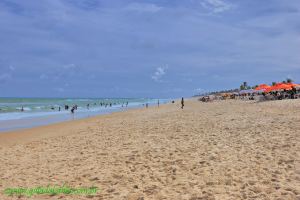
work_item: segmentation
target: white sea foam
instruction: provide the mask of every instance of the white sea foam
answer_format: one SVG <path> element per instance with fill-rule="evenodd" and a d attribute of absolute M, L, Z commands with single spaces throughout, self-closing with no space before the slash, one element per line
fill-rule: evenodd
<path fill-rule="evenodd" d="M 47 124 L 66 120 L 83 118 L 107 113 L 114 112 L 128 108 L 140 107 L 146 103 L 150 104 L 156 104 L 158 100 L 152 99 L 26 99 L 26 105 L 24 100 L 18 103 L 16 99 L 8 99 L 10 100 L 0 98 L 0 131 L 7 130 L 12 130 L 20 128 L 19 124 L 24 124 L 24 120 L 26 121 L 25 125 L 21 127 L 25 128 Z M 78 109 L 74 111 L 76 113 L 72 115 L 70 111 L 73 105 L 78 105 Z M 15 127 L 7 127 L 5 121 L 14 122 L 9 124 L 15 124 Z M 109 104 L 106 106 L 99 106 L 100 102 Z M 64 105 L 69 105 L 69 110 L 64 110 Z M 159 100 L 162 104 L 168 100 Z M 128 107 L 126 107 L 126 102 L 129 102 Z M 87 109 L 87 104 L 90 104 L 89 109 Z M 59 107 L 61 107 L 61 111 L 57 111 Z M 23 105 L 24 112 L 21 111 Z M 53 105 L 54 110 L 50 109 Z M 112 106 L 110 107 L 109 103 L 112 103 Z"/>

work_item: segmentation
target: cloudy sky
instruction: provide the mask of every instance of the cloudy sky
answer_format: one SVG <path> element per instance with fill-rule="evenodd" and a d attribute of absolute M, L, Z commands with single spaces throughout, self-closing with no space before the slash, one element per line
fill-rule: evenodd
<path fill-rule="evenodd" d="M 0 96 L 54 97 L 171 97 L 190 96 L 200 92 L 236 88 L 245 80 L 251 85 L 283 80 L 288 77 L 300 83 L 300 0 L 294 0 L 134 0 L 0 0 Z"/>

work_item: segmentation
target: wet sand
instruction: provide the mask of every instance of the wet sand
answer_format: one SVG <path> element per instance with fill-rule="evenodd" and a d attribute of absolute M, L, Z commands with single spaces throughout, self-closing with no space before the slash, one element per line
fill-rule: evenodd
<path fill-rule="evenodd" d="M 19 199 L 5 196 L 2 192 L 5 188 L 18 187 L 31 187 L 67 184 L 72 187 L 85 187 L 97 186 L 100 190 L 96 196 L 46 195 L 41 195 L 30 197 L 20 197 L 20 199 L 89 199 L 142 200 L 155 199 L 190 200 L 211 199 L 224 200 L 253 199 L 288 200 L 300 199 L 300 100 L 289 100 L 259 103 L 230 100 L 210 103 L 205 103 L 192 100 L 186 102 L 186 107 L 182 111 L 179 104 L 171 104 L 145 109 L 138 109 L 74 121 L 65 122 L 26 130 L 0 134 L 0 199 Z"/>

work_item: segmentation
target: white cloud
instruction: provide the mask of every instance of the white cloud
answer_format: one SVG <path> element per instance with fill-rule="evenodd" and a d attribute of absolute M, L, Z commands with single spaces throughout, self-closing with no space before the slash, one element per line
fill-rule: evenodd
<path fill-rule="evenodd" d="M 11 79 L 12 78 L 11 74 L 7 73 L 3 73 L 5 74 L 0 74 L 0 82 L 3 83 Z"/>
<path fill-rule="evenodd" d="M 11 64 L 9 67 L 10 72 L 11 71 L 15 71 L 15 66 L 14 68 Z"/>
<path fill-rule="evenodd" d="M 41 74 L 39 78 L 42 80 L 48 79 L 48 76 L 45 74 Z"/>
<path fill-rule="evenodd" d="M 155 5 L 157 4 L 141 3 L 131 3 L 133 4 L 129 4 L 125 9 L 126 10 L 140 12 L 150 12 L 154 13 L 159 11 L 163 8 L 162 7 Z"/>
<path fill-rule="evenodd" d="M 77 66 L 74 64 L 67 64 L 69 65 L 65 65 L 64 64 L 63 69 L 69 70 L 70 69 L 75 69 Z"/>
<path fill-rule="evenodd" d="M 206 92 L 206 90 L 201 88 L 198 88 L 193 91 L 198 94 L 202 94 Z"/>
<path fill-rule="evenodd" d="M 73 64 L 66 64 L 68 65 L 63 65 L 52 72 L 44 73 L 43 73 L 38 77 L 42 80 L 46 80 L 57 81 L 65 79 L 69 77 L 72 77 L 78 74 L 80 75 L 80 73 L 78 71 L 79 67 L 77 65 Z"/>
<path fill-rule="evenodd" d="M 61 93 L 65 91 L 64 88 L 55 88 L 53 89 L 57 92 L 60 92 Z"/>
<path fill-rule="evenodd" d="M 184 90 L 181 88 L 173 88 L 169 91 L 177 93 L 180 93 Z"/>
<path fill-rule="evenodd" d="M 210 10 L 214 13 L 219 13 L 232 9 L 234 6 L 233 5 L 222 0 L 203 0 L 201 3 L 202 6 L 206 9 Z"/>
<path fill-rule="evenodd" d="M 221 76 L 217 74 L 213 74 L 215 75 L 211 76 L 215 79 L 217 79 L 221 78 Z"/>
<path fill-rule="evenodd" d="M 0 71 L 2 71 L 2 73 L 0 73 L 0 83 L 4 83 L 12 79 L 13 74 L 15 70 L 15 68 L 11 65 L 7 67 L 0 67 Z"/>
<path fill-rule="evenodd" d="M 166 70 L 168 69 L 168 66 L 164 66 L 166 67 L 157 67 L 155 72 L 151 77 L 154 81 L 159 82 L 161 82 L 162 77 L 166 74 Z"/>

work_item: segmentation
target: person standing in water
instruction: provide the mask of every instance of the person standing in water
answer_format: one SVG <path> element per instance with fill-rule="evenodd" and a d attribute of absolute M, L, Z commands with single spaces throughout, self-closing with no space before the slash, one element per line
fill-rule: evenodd
<path fill-rule="evenodd" d="M 160 103 L 159 98 L 157 104 L 159 108 L 160 104 Z"/>
<path fill-rule="evenodd" d="M 71 110 L 71 113 L 74 114 L 75 106 L 73 106 Z"/>
<path fill-rule="evenodd" d="M 184 105 L 184 98 L 182 96 L 181 103 L 181 109 L 183 109 Z"/>

